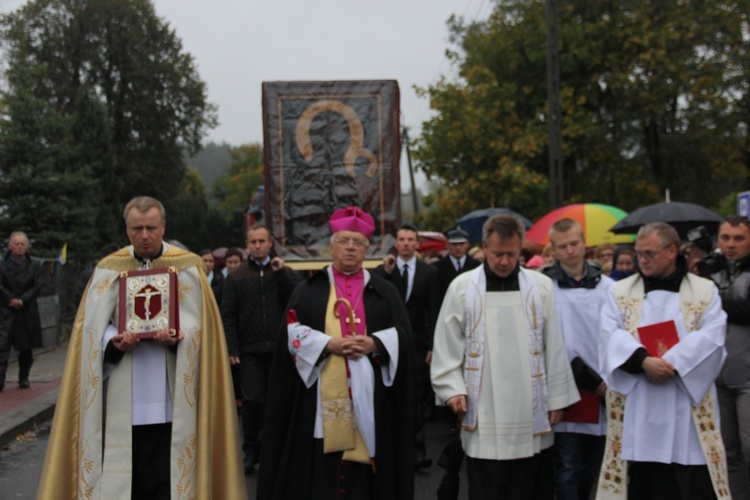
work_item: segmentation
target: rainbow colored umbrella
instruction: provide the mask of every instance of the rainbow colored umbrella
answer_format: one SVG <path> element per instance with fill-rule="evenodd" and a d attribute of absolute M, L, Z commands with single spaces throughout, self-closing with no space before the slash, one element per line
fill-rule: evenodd
<path fill-rule="evenodd" d="M 583 226 L 587 247 L 595 246 L 605 243 L 630 243 L 634 241 L 634 235 L 617 235 L 609 231 L 611 227 L 626 216 L 628 213 L 616 207 L 602 204 L 587 203 L 585 204 L 573 204 L 564 206 L 548 213 L 536 222 L 526 234 L 526 238 L 543 246 L 549 242 L 548 233 L 551 226 L 557 221 L 564 218 L 569 218 L 577 221 Z"/>

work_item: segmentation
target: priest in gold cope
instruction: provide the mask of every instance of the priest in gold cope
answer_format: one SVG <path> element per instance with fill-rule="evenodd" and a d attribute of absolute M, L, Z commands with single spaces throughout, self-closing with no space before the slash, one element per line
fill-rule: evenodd
<path fill-rule="evenodd" d="M 123 216 L 131 244 L 100 260 L 85 292 L 73 328 L 37 499 L 208 498 L 235 500 L 247 498 L 237 438 L 238 429 L 226 347 L 220 316 L 200 257 L 163 241 L 166 219 L 163 204 L 150 197 L 136 197 L 126 205 Z M 135 334 L 117 330 L 121 301 L 128 299 L 119 293 L 122 275 L 138 270 L 172 268 L 179 273 L 179 293 L 169 299 L 179 301 L 179 330 L 174 337 L 164 328 L 151 341 L 138 338 Z"/>

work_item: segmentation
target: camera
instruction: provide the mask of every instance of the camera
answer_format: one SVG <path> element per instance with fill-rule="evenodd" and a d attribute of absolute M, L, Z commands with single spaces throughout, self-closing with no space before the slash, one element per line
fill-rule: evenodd
<path fill-rule="evenodd" d="M 704 225 L 690 229 L 687 233 L 687 238 L 690 243 L 707 254 L 699 261 L 695 265 L 697 272 L 704 277 L 708 277 L 712 274 L 721 271 L 724 267 L 724 260 L 722 255 L 716 252 L 712 252 L 713 246 L 713 242 L 710 234 Z"/>
<path fill-rule="evenodd" d="M 687 233 L 687 238 L 690 243 L 694 245 L 707 254 L 711 253 L 713 246 L 713 241 L 710 234 L 705 226 L 701 225 L 691 229 Z"/>
<path fill-rule="evenodd" d="M 696 269 L 700 276 L 708 278 L 712 274 L 719 272 L 725 268 L 723 255 L 716 252 L 711 252 L 704 257 L 695 265 Z"/>

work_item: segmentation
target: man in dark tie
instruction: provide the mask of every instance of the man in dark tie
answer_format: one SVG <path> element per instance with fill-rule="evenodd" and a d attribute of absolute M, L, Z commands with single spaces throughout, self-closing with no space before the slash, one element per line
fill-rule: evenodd
<path fill-rule="evenodd" d="M 429 365 L 431 360 L 434 329 L 442 297 L 439 287 L 437 270 L 417 258 L 416 253 L 419 243 L 417 231 L 414 227 L 406 225 L 397 230 L 396 242 L 397 258 L 389 254 L 375 272 L 396 286 L 405 302 L 414 336 L 416 345 L 418 379 L 417 380 L 417 405 L 416 468 L 425 468 L 431 465 L 431 459 L 426 459 L 424 417 L 433 402 L 433 397 L 429 377 Z"/>
<path fill-rule="evenodd" d="M 470 246 L 468 233 L 459 227 L 450 230 L 446 233 L 447 239 L 447 249 L 450 254 L 432 265 L 438 270 L 439 289 L 441 303 L 450 283 L 455 277 L 464 272 L 475 268 L 479 266 L 480 262 L 467 254 Z"/>

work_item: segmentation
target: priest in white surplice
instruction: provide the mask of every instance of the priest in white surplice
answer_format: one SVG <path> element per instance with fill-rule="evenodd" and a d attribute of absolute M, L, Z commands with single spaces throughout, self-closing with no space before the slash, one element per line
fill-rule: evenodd
<path fill-rule="evenodd" d="M 606 448 L 600 476 L 597 498 L 666 499 L 694 499 L 729 498 L 724 449 L 718 427 L 718 408 L 714 383 L 726 356 L 724 347 L 726 319 L 716 287 L 712 282 L 689 273 L 685 259 L 678 252 L 680 239 L 673 227 L 663 223 L 651 223 L 640 228 L 635 247 L 641 273 L 618 282 L 603 309 L 600 327 L 600 353 L 601 373 L 608 386 L 607 403 L 609 417 Z M 679 341 L 660 357 L 650 356 L 640 341 L 637 328 L 668 321 L 673 320 Z"/>
<path fill-rule="evenodd" d="M 503 498 L 552 498 L 552 457 L 549 449 L 553 443 L 551 428 L 562 417 L 562 410 L 576 402 L 579 398 L 555 313 L 551 280 L 539 272 L 524 270 L 518 264 L 524 233 L 523 225 L 515 217 L 500 215 L 488 219 L 483 228 L 483 248 L 486 258 L 484 265 L 457 277 L 450 285 L 444 300 L 436 328 L 431 369 L 431 378 L 437 398 L 458 414 L 465 410 L 461 440 L 466 453 L 470 499 Z"/>

